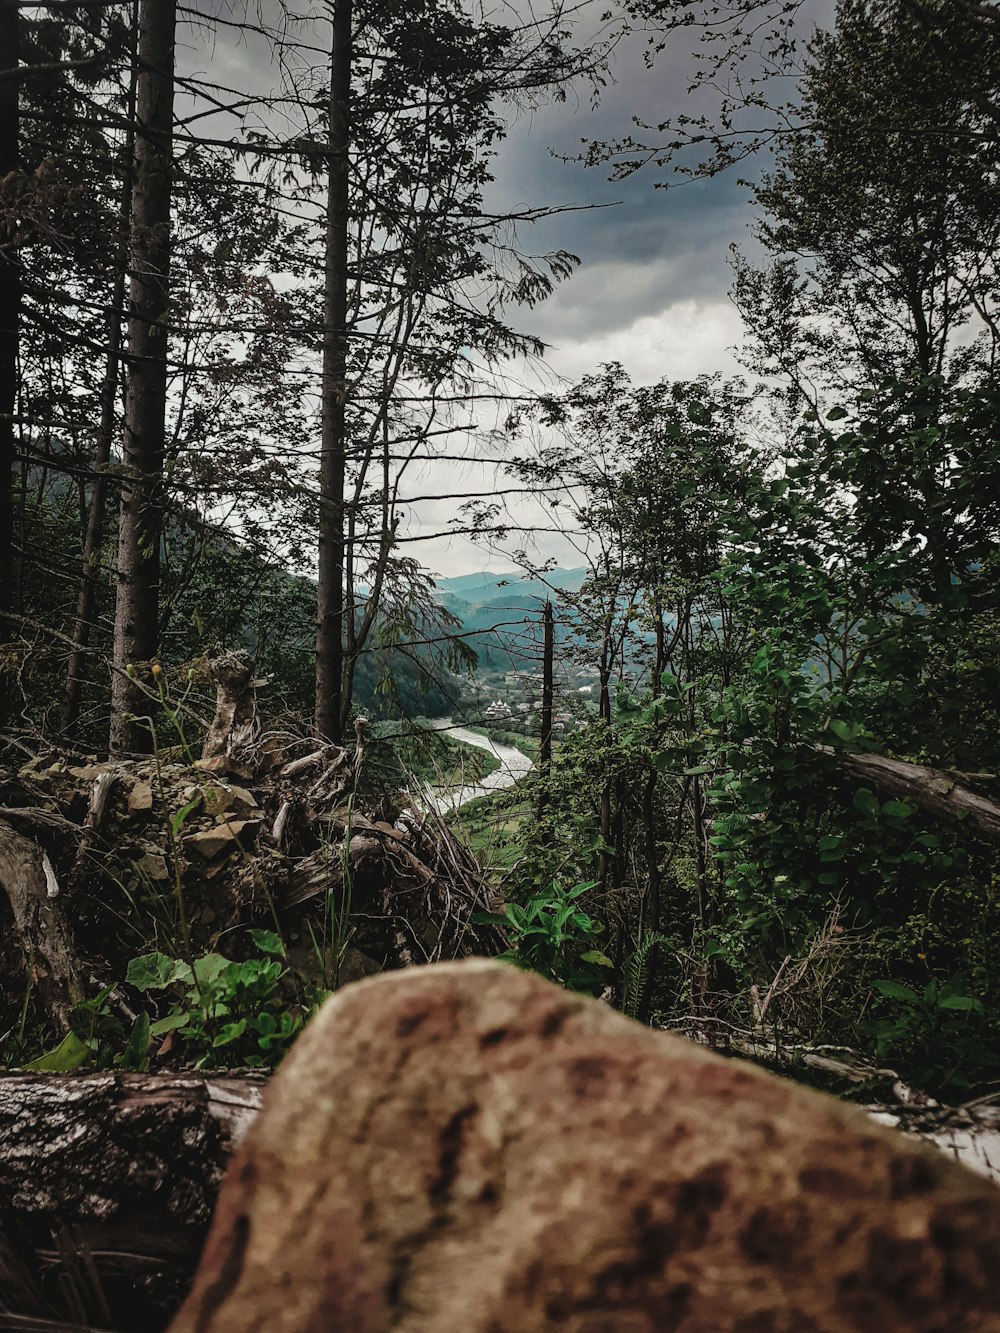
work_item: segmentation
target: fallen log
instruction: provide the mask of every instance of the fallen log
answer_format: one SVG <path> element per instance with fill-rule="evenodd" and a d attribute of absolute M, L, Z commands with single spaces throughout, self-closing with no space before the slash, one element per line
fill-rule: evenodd
<path fill-rule="evenodd" d="M 817 746 L 816 751 L 832 759 L 839 771 L 874 788 L 884 797 L 905 800 L 927 813 L 941 817 L 962 819 L 988 841 L 1000 844 L 1000 804 L 965 785 L 946 771 L 879 755 L 838 751 L 826 746 Z"/>
<path fill-rule="evenodd" d="M 12 1074 L 0 1077 L 0 1328 L 94 1327 L 155 1332 L 164 1326 L 191 1281 L 225 1166 L 258 1108 L 265 1076 L 252 1071 L 236 1075 L 118 1073 L 79 1075 Z"/>

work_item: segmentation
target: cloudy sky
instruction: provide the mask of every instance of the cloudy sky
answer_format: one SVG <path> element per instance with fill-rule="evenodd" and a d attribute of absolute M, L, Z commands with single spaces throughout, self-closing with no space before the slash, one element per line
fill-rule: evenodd
<path fill-rule="evenodd" d="M 513 312 L 512 323 L 544 340 L 550 348 L 543 368 L 512 367 L 512 383 L 534 388 L 572 382 L 608 361 L 621 361 L 636 383 L 740 370 L 734 355 L 741 338 L 740 320 L 728 298 L 730 245 L 752 248 L 749 191 L 736 180 L 761 168 L 752 162 L 713 180 L 689 181 L 649 167 L 623 181 L 610 181 L 608 167 L 586 168 L 573 160 L 587 140 L 609 141 L 633 131 L 632 117 L 653 124 L 672 114 L 708 109 L 711 103 L 688 94 L 697 34 L 680 32 L 650 67 L 644 62 L 648 34 L 634 33 L 618 45 L 608 84 L 594 107 L 585 89 L 561 103 L 549 103 L 513 118 L 495 165 L 496 180 L 487 204 L 499 212 L 521 207 L 605 205 L 578 212 L 565 212 L 521 231 L 521 249 L 535 253 L 564 248 L 582 260 L 574 276 L 539 307 Z M 456 501 L 425 499 L 409 507 L 400 530 L 410 553 L 443 575 L 510 567 L 510 554 L 474 545 L 466 539 L 415 541 L 423 533 L 439 532 L 456 518 Z M 243 40 L 229 40 L 222 28 L 211 50 L 200 50 L 196 40 L 179 53 L 182 66 L 208 72 L 235 87 L 267 84 L 266 53 Z M 463 487 L 487 495 L 499 484 L 494 468 L 431 464 L 415 469 L 408 483 L 408 495 L 452 495 Z M 535 555 L 579 564 L 572 548 L 549 534 L 539 537 Z M 547 511 L 522 504 L 516 515 L 527 524 Z M 327 23 L 316 24 L 316 42 L 323 47 L 329 39 Z M 227 13 L 226 0 L 201 0 L 204 6 Z M 522 12 L 530 0 L 506 0 Z M 675 182 L 669 190 L 654 187 L 666 178 Z M 805 0 L 813 9 L 827 0 Z"/>
<path fill-rule="evenodd" d="M 596 108 L 571 101 L 549 105 L 514 122 L 498 163 L 497 195 L 507 204 L 601 204 L 607 207 L 574 214 L 561 214 L 526 231 L 522 239 L 533 249 L 566 248 L 581 257 L 581 269 L 542 306 L 524 315 L 524 324 L 551 344 L 550 363 L 558 373 L 574 378 L 609 359 L 622 361 L 635 379 L 648 382 L 666 375 L 672 378 L 736 369 L 728 348 L 740 338 L 740 323 L 726 295 L 731 281 L 727 260 L 730 243 L 745 243 L 750 216 L 747 191 L 737 183 L 736 173 L 708 181 L 686 181 L 649 167 L 623 181 L 609 181 L 607 167 L 590 168 L 560 159 L 579 154 L 582 139 L 609 140 L 632 131 L 632 115 L 652 123 L 683 107 L 689 63 L 689 34 L 680 34 L 677 46 L 661 54 L 651 70 L 644 63 L 645 40 L 638 34 L 617 47 L 613 79 Z M 655 181 L 674 180 L 671 189 L 654 189 Z"/>
<path fill-rule="evenodd" d="M 636 383 L 688 378 L 704 373 L 739 374 L 734 352 L 741 340 L 741 322 L 727 295 L 731 284 L 729 246 L 752 247 L 749 191 L 736 180 L 748 167 L 711 180 L 687 180 L 649 167 L 622 181 L 609 180 L 609 167 L 587 168 L 575 161 L 585 139 L 609 141 L 633 131 L 632 116 L 651 124 L 692 106 L 686 91 L 691 71 L 692 34 L 681 33 L 650 69 L 645 63 L 646 37 L 641 33 L 625 39 L 616 50 L 611 81 L 595 108 L 580 98 L 549 104 L 514 120 L 497 162 L 494 200 L 498 210 L 526 206 L 606 205 L 598 209 L 560 214 L 521 232 L 522 247 L 535 253 L 564 248 L 580 257 L 581 266 L 544 304 L 516 314 L 518 326 L 545 339 L 547 373 L 573 382 L 607 361 L 620 361 Z M 510 566 L 503 552 L 457 539 L 418 546 L 421 558 L 443 575 Z M 423 503 L 404 528 L 411 535 L 445 525 L 450 503 Z M 578 551 L 549 532 L 535 538 L 533 556 L 557 558 L 562 565 L 581 563 Z M 524 522 L 548 526 L 551 510 L 521 502 L 515 513 Z M 442 468 L 426 468 L 419 478 L 423 495 L 429 482 L 454 492 L 458 468 L 445 487 Z M 490 469 L 463 469 L 463 480 L 487 493 L 494 481 Z M 655 188 L 656 181 L 675 181 L 670 189 Z"/>

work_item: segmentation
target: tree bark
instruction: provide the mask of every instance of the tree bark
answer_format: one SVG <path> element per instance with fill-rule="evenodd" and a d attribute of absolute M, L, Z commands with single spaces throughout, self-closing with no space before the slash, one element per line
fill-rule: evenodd
<path fill-rule="evenodd" d="M 541 825 L 550 798 L 552 749 L 554 683 L 553 679 L 554 657 L 554 621 L 551 601 L 546 601 L 543 613 L 543 674 L 539 755 L 538 765 L 540 778 L 537 811 L 538 820 Z"/>
<path fill-rule="evenodd" d="M 138 70 L 137 54 L 133 46 L 129 98 L 126 111 L 128 126 L 122 153 L 122 183 L 119 207 L 119 228 L 117 263 L 107 321 L 107 350 L 100 399 L 100 421 L 95 442 L 94 473 L 83 546 L 80 582 L 73 628 L 70 637 L 76 642 L 68 660 L 66 685 L 61 716 L 61 726 L 64 736 L 71 741 L 75 736 L 89 645 L 97 608 L 101 554 L 104 540 L 107 499 L 107 474 L 115 429 L 122 342 L 122 319 L 128 263 L 128 237 L 131 217 L 132 169 L 135 152 L 135 129 Z"/>
<path fill-rule="evenodd" d="M 4 660 L 3 646 L 13 639 L 13 626 L 5 614 L 13 609 L 14 568 L 14 471 L 16 456 L 14 421 L 17 399 L 20 302 L 20 278 L 15 246 L 16 223 L 13 197 L 3 198 L 3 185 L 16 187 L 15 174 L 19 164 L 19 79 L 9 78 L 0 82 L 0 728 L 6 724 L 9 714 L 8 664 Z M 17 0 L 0 0 L 0 49 L 5 67 L 17 68 L 19 56 L 19 21 Z"/>
<path fill-rule="evenodd" d="M 33 840 L 18 833 L 5 822 L 0 824 L 0 951 L 12 950 L 14 955 L 3 969 L 7 974 L 25 977 L 24 985 L 32 990 L 56 1029 L 65 1029 L 68 1025 L 70 1010 L 83 994 L 75 951 L 59 902 L 58 892 L 50 862 L 47 871 L 43 852 Z M 14 1022 L 30 997 L 22 994 L 8 995 L 9 1009 L 0 1005 L 0 1011 L 7 1023 Z"/>
<path fill-rule="evenodd" d="M 345 628 L 344 624 L 346 421 L 348 316 L 349 167 L 352 40 L 352 0 L 337 0 L 334 8 L 329 101 L 329 152 L 325 270 L 318 564 L 315 726 L 320 739 L 341 742 L 345 724 L 342 705 Z"/>
<path fill-rule="evenodd" d="M 9 1323 L 0 1313 L 0 1327 L 61 1327 L 55 1317 L 67 1315 L 76 1327 L 91 1320 L 103 1328 L 140 1329 L 150 1333 L 164 1326 L 185 1293 L 196 1265 L 223 1172 L 232 1153 L 258 1109 L 265 1076 L 121 1073 L 81 1075 L 16 1074 L 0 1077 L 0 1310 L 23 1319 L 52 1320 L 52 1324 Z"/>
<path fill-rule="evenodd" d="M 257 710 L 254 677 L 254 661 L 246 651 L 238 650 L 215 657 L 209 664 L 209 673 L 216 686 L 216 710 L 202 747 L 202 759 L 225 755 L 246 753 L 256 740 L 261 728 Z"/>
<path fill-rule="evenodd" d="M 1000 804 L 965 786 L 947 772 L 879 755 L 840 752 L 821 745 L 816 750 L 833 760 L 838 771 L 873 787 L 884 797 L 908 801 L 926 813 L 952 819 L 961 819 L 989 842 L 1000 843 Z"/>
<path fill-rule="evenodd" d="M 133 169 L 128 338 L 128 379 L 125 410 L 123 487 L 120 517 L 112 686 L 111 754 L 151 751 L 152 731 L 133 718 L 148 711 L 141 682 L 158 649 L 158 613 L 163 495 L 164 433 L 167 369 L 175 20 L 176 0 L 141 0 L 138 52 L 137 131 Z"/>

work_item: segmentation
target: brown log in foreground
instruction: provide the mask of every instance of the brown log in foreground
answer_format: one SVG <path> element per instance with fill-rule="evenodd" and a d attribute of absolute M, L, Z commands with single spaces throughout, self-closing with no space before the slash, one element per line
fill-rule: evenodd
<path fill-rule="evenodd" d="M 876 789 L 883 797 L 906 800 L 927 813 L 943 817 L 964 819 L 980 836 L 993 843 L 1000 843 L 1000 804 L 964 785 L 945 771 L 873 754 L 838 752 L 821 745 L 817 751 L 832 758 L 840 771 Z"/>
<path fill-rule="evenodd" d="M 163 1327 L 190 1283 L 222 1176 L 230 1156 L 259 1105 L 264 1075 L 141 1074 L 120 1072 L 85 1075 L 12 1074 L 0 1077 L 0 1328 L 57 1327 L 62 1323 L 153 1333 Z"/>

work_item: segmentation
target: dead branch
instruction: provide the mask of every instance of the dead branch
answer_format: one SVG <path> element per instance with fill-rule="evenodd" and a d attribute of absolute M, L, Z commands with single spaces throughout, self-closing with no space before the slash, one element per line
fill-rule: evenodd
<path fill-rule="evenodd" d="M 817 746 L 816 751 L 831 759 L 840 771 L 873 787 L 883 796 L 908 801 L 925 812 L 942 817 L 963 819 L 989 842 L 1000 843 L 1000 804 L 969 788 L 944 771 L 879 755 L 835 751 L 831 747 Z"/>

